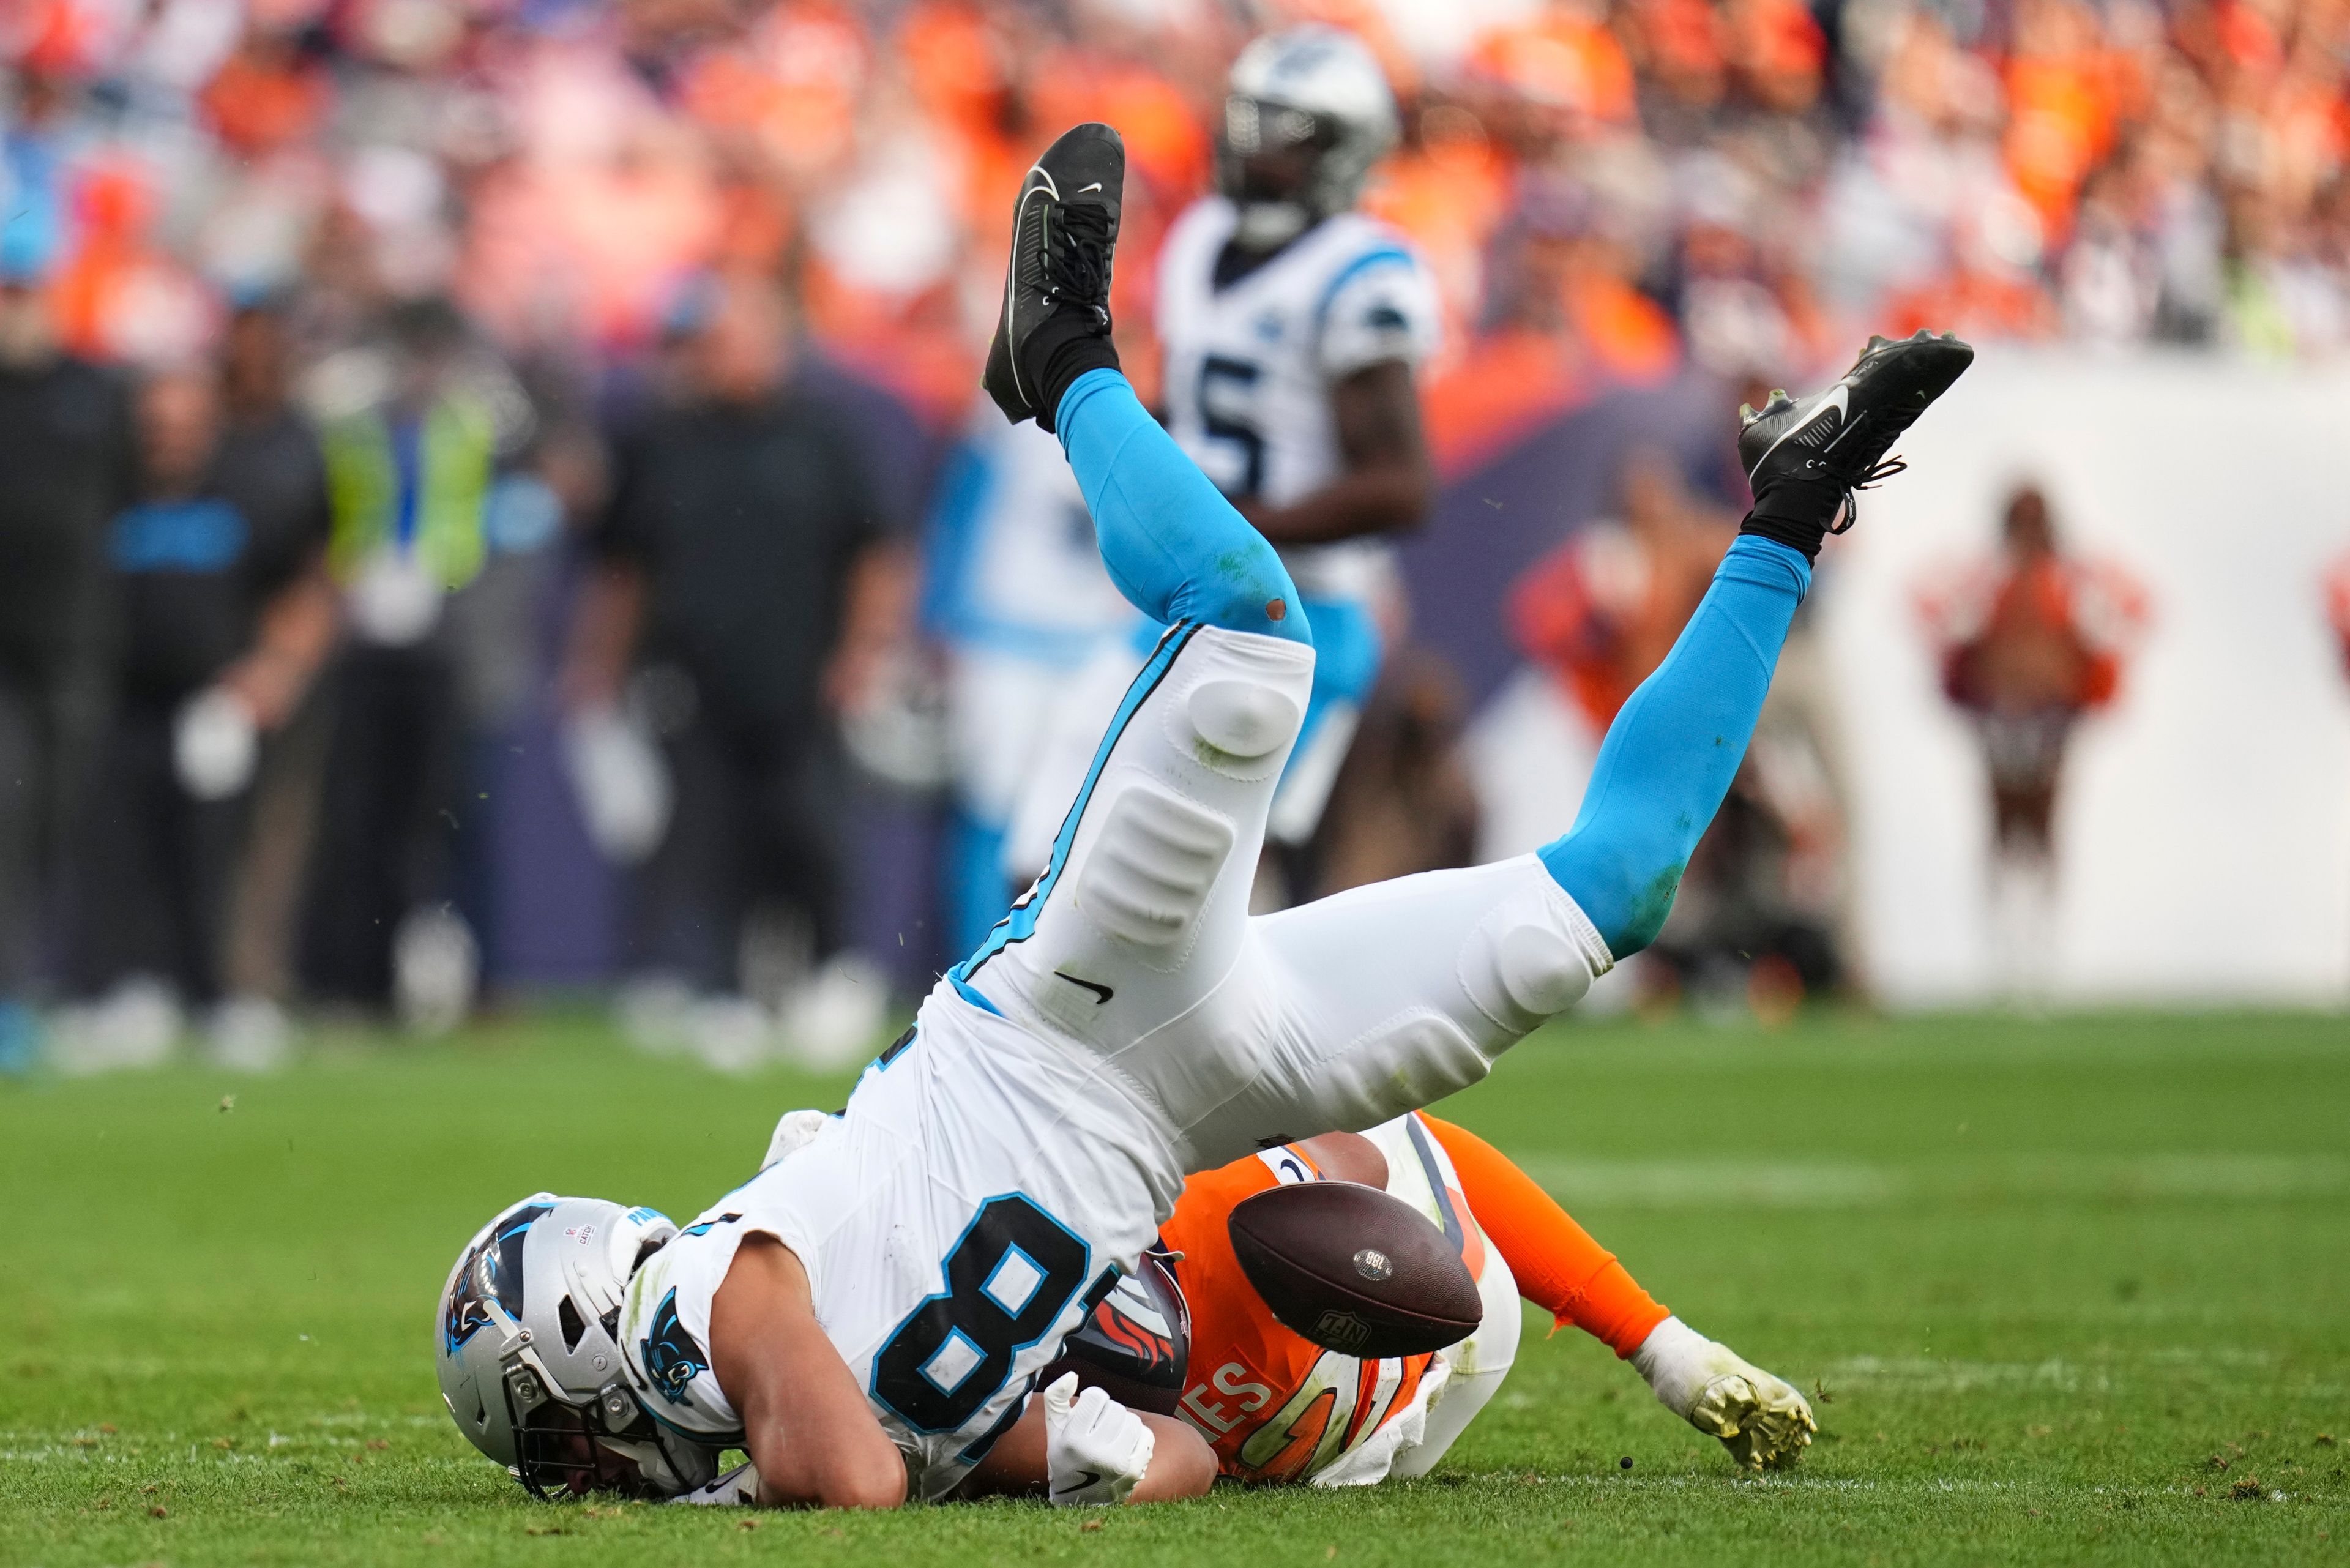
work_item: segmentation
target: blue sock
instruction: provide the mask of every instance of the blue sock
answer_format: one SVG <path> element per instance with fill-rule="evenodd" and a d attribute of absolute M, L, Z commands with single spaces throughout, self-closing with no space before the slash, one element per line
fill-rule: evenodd
<path fill-rule="evenodd" d="M 1552 875 L 1586 912 L 1619 961 L 1648 946 L 1665 921 L 1687 861 L 1727 792 L 1752 735 L 1794 610 L 1810 587 L 1810 564 L 1799 552 L 1761 536 L 1741 535 L 1727 553 L 1706 595 L 1664 661 L 1629 697 L 1608 729 L 1577 817 L 1570 831 L 1538 852 Z"/>
<path fill-rule="evenodd" d="M 1233 507 L 1140 405 L 1125 378 L 1116 370 L 1096 369 L 1080 376 L 1064 395 L 1056 414 L 1057 432 L 1093 519 L 1101 553 L 1113 582 L 1130 603 L 1159 622 L 1192 621 L 1311 644 L 1310 625 L 1278 554 Z"/>

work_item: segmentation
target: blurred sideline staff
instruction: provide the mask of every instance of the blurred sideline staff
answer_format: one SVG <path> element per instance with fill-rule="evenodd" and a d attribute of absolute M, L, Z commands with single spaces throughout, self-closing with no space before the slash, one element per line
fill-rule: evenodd
<path fill-rule="evenodd" d="M 89 996 L 142 980 L 167 982 L 179 1002 L 205 1008 L 222 1001 L 224 929 L 261 737 L 289 719 L 329 649 L 338 612 L 324 565 L 328 520 L 324 471 L 315 437 L 287 405 L 284 332 L 273 312 L 253 307 L 233 322 L 220 370 L 203 363 L 155 372 L 138 390 L 140 497 L 111 520 L 106 550 L 119 626 L 111 665 L 114 700 L 81 826 L 73 974 L 76 991 Z"/>
<path fill-rule="evenodd" d="M 487 846 L 461 837 L 482 792 L 467 790 L 473 715 L 467 701 L 467 664 L 503 651 L 474 647 L 465 612 L 490 562 L 498 474 L 532 431 L 530 409 L 501 363 L 473 347 L 464 321 L 446 301 L 431 296 L 393 306 L 382 343 L 348 350 L 317 372 L 331 522 L 327 561 L 343 597 L 348 633 L 329 675 L 331 724 L 296 965 L 305 991 L 316 1000 L 375 1010 L 394 1002 L 413 1023 L 452 1023 L 468 1007 L 480 968 L 475 936 L 452 903 L 460 889 L 460 854 L 481 857 Z"/>
<path fill-rule="evenodd" d="M 746 934 L 795 924 L 807 957 L 827 967 L 845 948 L 843 839 L 848 785 L 836 720 L 874 684 L 902 618 L 907 573 L 893 545 L 857 429 L 797 369 L 792 306 L 774 281 L 746 273 L 709 278 L 687 304 L 669 384 L 640 424 L 618 439 L 611 501 L 588 543 L 594 562 L 576 608 L 563 692 L 574 720 L 605 714 L 658 740 L 671 800 L 651 823 L 635 959 L 643 976 L 679 982 L 702 998 L 736 998 L 755 987 L 744 971 Z M 835 1027 L 861 1049 L 885 1002 L 879 981 L 860 987 L 870 1002 Z M 592 768 L 580 773 L 590 823 L 599 815 Z"/>
<path fill-rule="evenodd" d="M 64 814 L 101 699 L 100 607 L 106 526 L 129 501 L 135 465 L 129 409 L 119 385 L 102 371 L 61 351 L 40 278 L 39 261 L 0 244 L 0 1068 L 29 1060 L 36 1044 L 34 988 L 41 965 L 39 937 L 52 888 Z"/>

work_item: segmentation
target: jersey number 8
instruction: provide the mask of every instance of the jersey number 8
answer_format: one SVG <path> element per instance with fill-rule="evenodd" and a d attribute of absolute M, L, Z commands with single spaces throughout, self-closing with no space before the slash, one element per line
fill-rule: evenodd
<path fill-rule="evenodd" d="M 1018 1353 L 1042 1339 L 1085 1282 L 1090 1255 L 1086 1244 L 1024 1196 L 1014 1194 L 989 1199 L 944 1262 L 945 1292 L 929 1297 L 903 1322 L 875 1357 L 871 1391 L 915 1429 L 931 1432 L 951 1431 L 969 1422 L 1004 1385 Z"/>

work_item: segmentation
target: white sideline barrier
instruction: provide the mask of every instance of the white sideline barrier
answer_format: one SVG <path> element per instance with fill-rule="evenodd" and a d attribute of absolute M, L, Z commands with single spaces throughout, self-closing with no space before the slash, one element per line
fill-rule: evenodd
<path fill-rule="evenodd" d="M 1966 1004 L 1997 993 L 1985 890 L 1988 807 L 1973 738 L 1939 693 L 1935 659 L 1914 607 L 1918 591 L 1940 568 L 1991 550 L 2007 491 L 2027 476 L 2046 490 L 2071 549 L 2121 561 L 2150 592 L 2152 618 L 2115 705 L 2077 731 L 2059 815 L 2061 881 L 2047 994 L 2060 1003 L 2340 1003 L 2350 995 L 2350 685 L 2324 617 L 2322 574 L 2350 545 L 2350 371 L 2257 367 L 2169 354 L 2103 358 L 1994 350 L 1898 447 L 1914 470 L 1864 499 L 1864 523 L 1823 562 L 1822 628 L 1836 678 L 1850 800 L 1856 959 L 1869 988 L 1895 1007 Z"/>

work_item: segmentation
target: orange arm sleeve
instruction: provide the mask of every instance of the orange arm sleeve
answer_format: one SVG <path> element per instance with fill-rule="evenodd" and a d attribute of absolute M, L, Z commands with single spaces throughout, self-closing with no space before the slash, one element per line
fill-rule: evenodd
<path fill-rule="evenodd" d="M 1491 1145 L 1467 1130 L 1421 1112 L 1421 1118 L 1449 1156 L 1462 1183 L 1462 1195 L 1481 1228 L 1510 1266 L 1523 1296 L 1552 1313 L 1555 1327 L 1571 1323 L 1610 1346 L 1619 1357 L 1628 1358 L 1668 1314 L 1615 1259 L 1531 1178 Z"/>

